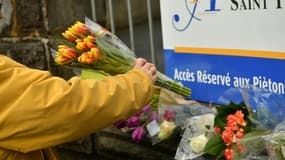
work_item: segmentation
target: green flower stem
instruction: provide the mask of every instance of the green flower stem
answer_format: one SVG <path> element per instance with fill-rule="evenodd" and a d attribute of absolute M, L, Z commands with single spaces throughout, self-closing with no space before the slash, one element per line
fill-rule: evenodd
<path fill-rule="evenodd" d="M 108 73 L 112 74 L 113 75 L 126 72 L 131 69 L 133 64 L 136 57 L 132 55 L 127 55 L 115 47 L 105 41 L 102 37 L 98 36 L 97 37 L 96 41 L 98 47 L 101 52 L 103 57 L 101 58 L 100 58 L 99 62 L 94 65 L 99 69 L 101 69 Z M 181 95 L 185 97 L 190 98 L 191 94 L 191 90 L 188 88 L 184 87 L 178 83 L 174 81 L 169 80 L 162 75 L 162 74 L 158 72 L 158 77 L 156 82 L 155 85 L 162 87 Z M 99 65 L 99 63 L 103 63 L 105 65 Z"/>
<path fill-rule="evenodd" d="M 190 98 L 191 94 L 191 90 L 188 88 L 182 86 L 176 82 L 174 82 L 167 80 L 163 79 L 159 76 L 158 76 L 157 80 L 154 84 L 167 89 L 183 96 L 186 97 Z"/>
<path fill-rule="evenodd" d="M 113 75 L 125 73 L 131 69 L 132 69 L 136 58 L 134 54 L 128 54 L 118 48 L 117 48 L 116 44 L 109 42 L 99 35 L 96 35 L 96 42 L 97 46 L 101 53 L 101 54 L 98 60 L 91 65 L 82 64 L 75 60 L 72 62 L 71 66 L 79 68 L 91 69 L 96 70 L 100 70 L 111 75 Z M 184 87 L 177 82 L 173 81 L 164 75 L 159 72 L 157 72 L 157 77 L 158 75 L 157 82 L 156 80 L 155 85 L 162 87 L 181 95 L 187 98 L 190 98 L 191 94 L 191 89 Z M 67 44 L 71 47 L 76 48 L 75 44 L 72 43 L 66 40 L 63 39 L 61 40 L 62 44 Z M 80 51 L 77 50 L 78 54 L 81 54 Z"/>

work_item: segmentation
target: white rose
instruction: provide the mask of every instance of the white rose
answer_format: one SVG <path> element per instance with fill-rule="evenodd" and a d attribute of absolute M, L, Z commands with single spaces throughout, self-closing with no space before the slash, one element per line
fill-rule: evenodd
<path fill-rule="evenodd" d="M 164 120 L 160 126 L 160 131 L 158 135 L 158 137 L 162 140 L 166 139 L 171 136 L 173 132 L 176 127 L 175 123 L 173 122 L 169 122 L 165 120 L 165 122 Z"/>
<path fill-rule="evenodd" d="M 206 134 L 202 134 L 202 135 L 197 136 L 190 139 L 190 146 L 193 152 L 198 153 L 199 153 L 203 152 L 206 145 L 208 141 L 208 138 L 204 135 Z"/>
<path fill-rule="evenodd" d="M 214 114 L 206 114 L 201 116 L 197 119 L 196 123 L 199 128 L 199 130 L 201 130 L 203 132 L 209 131 L 209 130 L 213 129 L 215 116 Z"/>

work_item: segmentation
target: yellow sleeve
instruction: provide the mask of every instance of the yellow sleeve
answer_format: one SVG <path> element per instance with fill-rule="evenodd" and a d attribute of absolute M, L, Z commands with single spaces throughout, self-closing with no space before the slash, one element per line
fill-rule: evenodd
<path fill-rule="evenodd" d="M 49 72 L 31 69 L 19 64 L 4 56 L 0 56 L 0 148 L 23 152 L 27 152 L 40 149 L 74 140 L 100 130 L 118 120 L 125 119 L 136 112 L 150 100 L 153 90 L 153 86 L 149 77 L 143 72 L 137 69 L 134 69 L 125 74 L 118 75 L 113 77 L 108 77 L 100 81 L 92 80 L 82 80 L 76 76 L 68 81 L 66 81 L 61 78 L 51 76 Z"/>

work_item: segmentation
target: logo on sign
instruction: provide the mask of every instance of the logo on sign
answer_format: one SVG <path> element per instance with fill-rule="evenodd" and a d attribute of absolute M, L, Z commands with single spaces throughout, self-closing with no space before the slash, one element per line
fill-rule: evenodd
<path fill-rule="evenodd" d="M 262 10 L 275 9 L 279 10 L 283 9 L 283 5 L 284 5 L 281 0 L 273 0 L 275 1 L 269 0 L 232 0 L 229 2 L 230 6 L 229 7 L 231 11 L 236 12 L 252 11 L 256 10 Z M 181 18 L 182 16 L 178 14 L 174 14 L 172 17 L 172 24 L 175 29 L 176 30 L 181 32 L 185 30 L 195 21 L 199 21 L 203 20 L 201 18 L 197 16 L 198 10 L 197 12 L 200 1 L 198 0 L 184 0 L 186 13 L 187 13 L 186 22 L 182 22 Z M 216 5 L 217 0 L 208 0 L 204 0 L 206 4 L 208 3 L 210 4 L 206 7 L 204 9 L 203 7 L 201 13 L 199 10 L 199 14 L 203 13 L 210 14 L 217 13 L 217 11 L 221 11 L 221 9 Z M 185 23 L 184 25 L 181 23 Z"/>
<path fill-rule="evenodd" d="M 201 18 L 197 16 L 196 17 L 198 5 L 199 4 L 198 0 L 194 0 L 188 1 L 190 0 L 185 0 L 185 8 L 187 12 L 189 15 L 188 21 L 185 26 L 179 27 L 178 28 L 177 23 L 180 23 L 180 16 L 177 14 L 175 14 L 172 18 L 172 23 L 174 28 L 178 31 L 183 31 L 187 29 L 191 25 L 193 21 L 201 21 Z M 209 3 L 210 3 L 210 7 L 204 10 L 205 13 L 214 13 L 218 11 L 220 11 L 220 9 L 217 9 L 216 6 L 216 0 L 210 0 Z"/>

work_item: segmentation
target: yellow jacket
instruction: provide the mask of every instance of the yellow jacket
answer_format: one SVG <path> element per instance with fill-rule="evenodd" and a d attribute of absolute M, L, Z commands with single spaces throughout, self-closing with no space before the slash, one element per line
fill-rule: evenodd
<path fill-rule="evenodd" d="M 35 160 L 48 159 L 55 159 L 55 156 L 50 149 L 45 149 L 53 146 L 78 139 L 100 130 L 116 121 L 127 118 L 136 112 L 150 100 L 153 90 L 152 82 L 148 76 L 140 70 L 134 69 L 125 74 L 119 75 L 112 77 L 108 77 L 100 81 L 94 80 L 82 80 L 76 76 L 68 81 L 66 81 L 61 78 L 51 76 L 49 72 L 38 70 L 28 68 L 4 56 L 0 56 L 0 159 L 3 160 L 27 160 Z"/>

